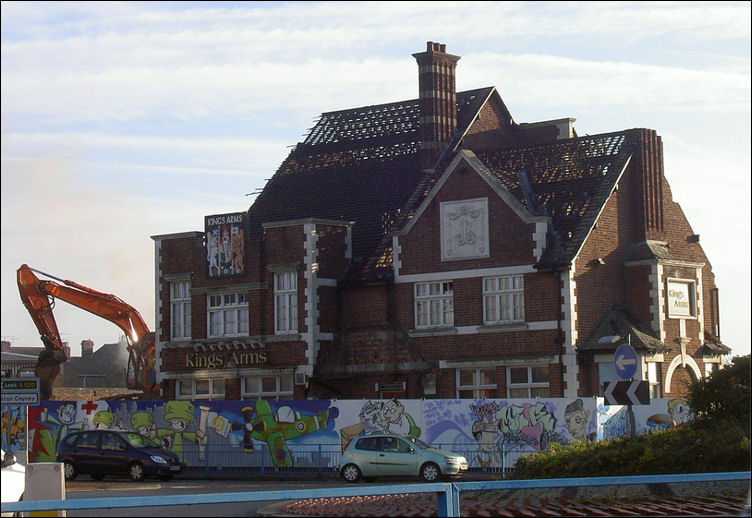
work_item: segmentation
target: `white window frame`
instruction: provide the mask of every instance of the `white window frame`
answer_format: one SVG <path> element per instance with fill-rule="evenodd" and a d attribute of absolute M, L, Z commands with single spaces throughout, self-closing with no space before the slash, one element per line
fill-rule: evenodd
<path fill-rule="evenodd" d="M 647 375 L 649 386 L 649 394 L 650 399 L 661 399 L 661 388 L 662 380 L 661 363 L 655 362 L 647 362 Z"/>
<path fill-rule="evenodd" d="M 191 340 L 191 285 L 190 281 L 176 281 L 170 283 L 170 341 L 185 340 Z"/>
<path fill-rule="evenodd" d="M 253 399 L 274 398 L 291 399 L 294 394 L 294 372 L 278 374 L 274 373 L 249 375 L 241 377 L 241 399 Z M 274 389 L 268 384 L 274 382 Z M 249 382 L 252 378 L 256 382 Z M 248 386 L 252 383 L 256 386 Z"/>
<path fill-rule="evenodd" d="M 456 369 L 456 397 L 459 399 L 467 399 L 471 398 L 476 399 L 495 397 L 497 387 L 496 378 L 496 367 L 478 367 L 476 368 L 460 368 Z M 472 377 L 471 383 L 467 384 L 462 384 L 462 373 L 471 373 Z M 483 383 L 484 378 L 482 374 L 485 371 L 490 371 L 493 383 Z M 466 393 L 472 391 L 472 396 Z"/>
<path fill-rule="evenodd" d="M 482 278 L 483 288 L 483 305 L 484 325 L 490 325 L 517 322 L 524 322 L 524 275 L 507 275 Z"/>
<path fill-rule="evenodd" d="M 224 293 L 207 294 L 207 337 L 212 338 L 230 336 L 241 336 L 248 335 L 249 331 L 249 325 L 248 298 L 247 293 L 241 292 L 222 292 Z"/>
<path fill-rule="evenodd" d="M 444 281 L 439 281 L 415 283 L 414 288 L 414 296 L 415 328 L 420 329 L 438 327 L 450 327 L 454 325 L 453 310 L 453 281 L 448 280 Z"/>
<path fill-rule="evenodd" d="M 286 271 L 274 273 L 274 290 L 275 334 L 296 334 L 298 330 L 298 306 L 297 275 L 297 271 Z"/>
<path fill-rule="evenodd" d="M 192 378 L 190 379 L 178 379 L 176 389 L 176 399 L 196 399 L 225 400 L 225 378 Z M 203 390 L 204 385 L 207 385 L 207 390 Z"/>
<path fill-rule="evenodd" d="M 532 365 L 520 365 L 508 366 L 506 374 L 507 388 L 507 398 L 525 398 L 550 397 L 550 369 L 548 364 L 536 364 Z M 526 382 L 522 383 L 512 383 L 512 370 L 518 370 L 520 369 L 526 369 Z M 533 381 L 533 370 L 539 368 L 546 368 L 546 381 Z M 524 390 L 527 395 L 520 395 L 519 390 Z M 514 396 L 511 392 L 515 391 Z"/>

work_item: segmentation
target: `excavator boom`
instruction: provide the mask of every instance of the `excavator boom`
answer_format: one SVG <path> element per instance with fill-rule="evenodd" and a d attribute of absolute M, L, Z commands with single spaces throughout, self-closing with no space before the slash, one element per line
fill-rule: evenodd
<path fill-rule="evenodd" d="M 60 370 L 60 364 L 66 360 L 62 342 L 53 313 L 55 299 L 60 299 L 114 323 L 125 333 L 129 343 L 128 347 L 129 357 L 127 375 L 127 383 L 130 389 L 149 391 L 158 389 L 154 372 L 154 336 L 137 310 L 114 295 L 99 292 L 70 280 L 64 280 L 31 268 L 24 264 L 17 271 L 17 281 L 21 298 L 38 330 L 45 349 L 40 355 L 35 372 L 40 379 L 41 399 L 50 399 L 52 392 L 52 385 Z M 40 280 L 34 272 L 59 281 Z"/>

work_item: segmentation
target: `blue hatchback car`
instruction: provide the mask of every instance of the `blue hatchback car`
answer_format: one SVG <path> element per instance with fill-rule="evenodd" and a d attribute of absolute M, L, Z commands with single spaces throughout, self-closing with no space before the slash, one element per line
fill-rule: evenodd
<path fill-rule="evenodd" d="M 78 474 L 88 474 L 97 481 L 108 475 L 127 475 L 133 482 L 142 480 L 147 476 L 155 476 L 163 480 L 168 480 L 183 470 L 183 464 L 179 457 L 156 442 L 135 432 L 116 430 L 97 429 L 73 432 L 66 435 L 57 448 L 57 461 L 64 464 L 65 480 L 74 480 Z"/>

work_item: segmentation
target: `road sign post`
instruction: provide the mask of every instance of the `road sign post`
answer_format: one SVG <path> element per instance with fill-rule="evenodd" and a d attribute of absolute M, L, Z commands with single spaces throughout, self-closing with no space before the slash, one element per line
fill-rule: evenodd
<path fill-rule="evenodd" d="M 27 444 L 25 450 L 26 458 L 23 462 L 28 462 L 28 442 L 29 430 L 28 407 L 30 405 L 35 406 L 40 404 L 40 381 L 38 377 L 23 377 L 21 378 L 5 378 L 0 381 L 2 404 L 7 405 L 23 406 L 25 414 L 25 436 Z M 8 451 L 10 451 L 11 439 L 11 412 L 9 408 L 8 412 L 7 439 Z"/>
<path fill-rule="evenodd" d="M 38 377 L 29 377 L 25 378 L 6 378 L 1 381 L 2 393 L 2 405 L 38 405 L 40 401 L 40 381 Z"/>

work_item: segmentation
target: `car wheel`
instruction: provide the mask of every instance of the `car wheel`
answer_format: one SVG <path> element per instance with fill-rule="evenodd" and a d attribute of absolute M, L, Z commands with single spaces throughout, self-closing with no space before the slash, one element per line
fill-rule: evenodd
<path fill-rule="evenodd" d="M 347 464 L 342 470 L 341 474 L 343 479 L 347 482 L 352 483 L 357 482 L 361 477 L 361 472 L 359 468 L 353 464 Z"/>
<path fill-rule="evenodd" d="M 430 462 L 423 465 L 420 472 L 421 478 L 426 482 L 434 482 L 438 481 L 441 476 L 440 468 L 434 463 Z"/>
<path fill-rule="evenodd" d="M 127 472 L 129 477 L 132 481 L 137 482 L 144 480 L 144 469 L 142 465 L 138 462 L 134 462 L 129 464 Z"/>
<path fill-rule="evenodd" d="M 72 462 L 68 461 L 64 461 L 64 472 L 65 480 L 70 480 L 70 481 L 74 480 L 77 476 L 78 472 L 75 466 Z"/>
<path fill-rule="evenodd" d="M 92 473 L 91 476 L 91 478 L 98 481 L 104 479 L 105 475 L 104 473 Z"/>

